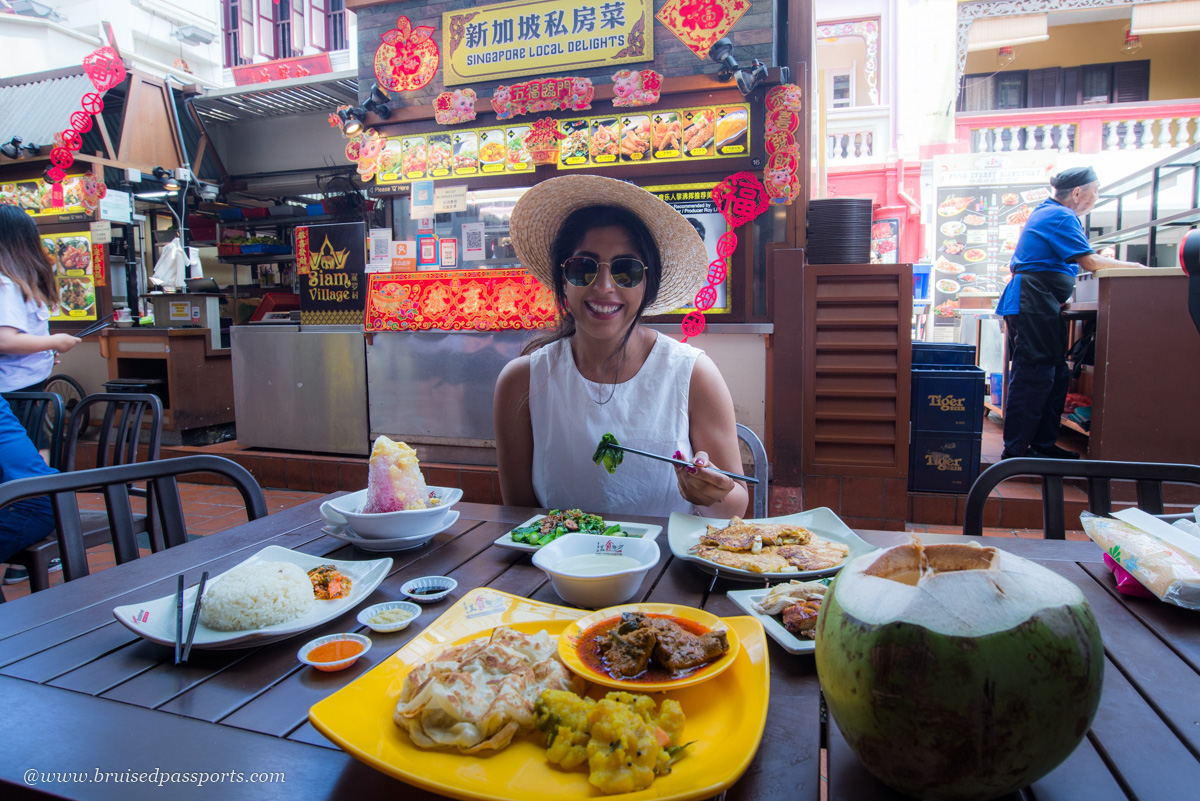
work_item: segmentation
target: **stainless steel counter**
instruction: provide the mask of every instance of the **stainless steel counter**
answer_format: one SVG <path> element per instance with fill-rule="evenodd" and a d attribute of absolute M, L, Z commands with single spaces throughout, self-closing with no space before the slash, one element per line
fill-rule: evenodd
<path fill-rule="evenodd" d="M 367 380 L 365 347 L 361 327 L 304 327 L 293 325 L 246 326 L 232 327 L 231 339 L 235 410 L 238 442 L 244 446 L 364 456 L 369 453 L 370 441 L 367 419 Z"/>

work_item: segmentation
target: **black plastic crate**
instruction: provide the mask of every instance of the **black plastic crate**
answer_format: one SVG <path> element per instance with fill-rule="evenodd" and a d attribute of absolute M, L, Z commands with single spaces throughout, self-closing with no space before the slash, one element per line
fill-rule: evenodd
<path fill-rule="evenodd" d="M 912 342 L 912 365 L 953 365 L 974 366 L 976 359 L 976 349 L 974 345 L 954 343 Z"/>
<path fill-rule="evenodd" d="M 959 436 L 944 434 L 924 434 L 914 433 L 910 447 L 909 488 L 914 491 L 953 493 L 967 493 L 980 472 L 980 458 L 981 438 L 978 434 Z"/>
<path fill-rule="evenodd" d="M 984 411 L 985 371 L 975 366 L 921 365 L 912 369 L 911 417 L 915 431 L 953 433 L 957 435 L 982 432 Z"/>

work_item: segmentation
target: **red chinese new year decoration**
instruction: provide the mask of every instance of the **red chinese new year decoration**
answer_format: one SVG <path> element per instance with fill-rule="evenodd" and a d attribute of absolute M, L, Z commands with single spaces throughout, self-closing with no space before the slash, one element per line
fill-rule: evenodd
<path fill-rule="evenodd" d="M 655 17 L 702 60 L 706 58 L 713 44 L 728 33 L 733 26 L 750 8 L 749 0 L 668 0 Z"/>
<path fill-rule="evenodd" d="M 441 329 L 446 330 L 500 330 L 553 328 L 555 321 L 554 296 L 525 270 L 491 270 L 445 271 L 418 273 L 377 273 L 369 275 L 364 330 L 368 332 Z"/>
<path fill-rule="evenodd" d="M 719 238 L 717 245 L 718 258 L 710 263 L 705 285 L 696 293 L 693 304 L 694 310 L 687 313 L 681 323 L 684 341 L 703 332 L 705 325 L 704 313 L 715 305 L 717 298 L 717 286 L 726 278 L 728 271 L 726 260 L 736 250 L 737 238 L 734 229 L 760 216 L 771 204 L 764 185 L 752 174 L 744 171 L 733 174 L 712 189 L 712 199 L 727 223 L 730 229 Z"/>
<path fill-rule="evenodd" d="M 434 28 L 425 26 L 413 27 L 408 17 L 402 16 L 397 19 L 396 29 L 388 31 L 381 36 L 383 43 L 376 51 L 374 61 L 374 70 L 379 86 L 390 92 L 413 91 L 426 86 L 432 79 L 440 63 L 440 52 L 435 41 L 431 38 Z"/>
<path fill-rule="evenodd" d="M 558 130 L 557 123 L 553 118 L 544 118 L 534 122 L 529 130 L 525 135 L 525 144 L 531 155 L 534 164 L 553 164 L 557 162 L 558 156 L 558 142 L 566 136 Z"/>
<path fill-rule="evenodd" d="M 798 172 L 800 151 L 794 135 L 801 121 L 802 99 L 800 86 L 790 84 L 782 84 L 772 88 L 767 94 L 765 101 L 767 112 L 765 135 L 765 144 L 768 160 L 764 172 L 764 185 L 774 203 L 789 205 L 798 197 L 800 189 Z"/>
<path fill-rule="evenodd" d="M 442 93 L 436 98 L 434 103 L 436 120 L 439 124 L 448 125 L 473 121 L 476 117 L 475 107 L 476 95 L 473 89 L 467 88 Z"/>
<path fill-rule="evenodd" d="M 70 167 L 74 161 L 74 157 L 70 150 L 64 147 L 56 146 L 51 150 L 50 157 L 51 162 L 56 166 L 64 170 Z"/>
<path fill-rule="evenodd" d="M 76 111 L 71 114 L 70 119 L 71 128 L 81 134 L 90 131 L 93 126 L 92 116 L 82 111 Z"/>
<path fill-rule="evenodd" d="M 614 96 L 612 103 L 614 107 L 629 107 L 650 105 L 659 102 L 662 83 L 662 75 L 652 70 L 633 71 L 625 69 L 619 71 L 613 75 Z"/>
<path fill-rule="evenodd" d="M 126 78 L 126 72 L 119 54 L 114 48 L 106 46 L 98 49 L 84 57 L 82 64 L 84 70 L 99 93 L 103 93 L 121 83 Z"/>
<path fill-rule="evenodd" d="M 594 88 L 590 79 L 583 77 L 560 77 L 527 81 L 519 84 L 497 86 L 491 99 L 491 104 L 500 121 L 518 115 L 568 109 L 579 111 L 590 109 L 590 103 L 594 96 Z"/>

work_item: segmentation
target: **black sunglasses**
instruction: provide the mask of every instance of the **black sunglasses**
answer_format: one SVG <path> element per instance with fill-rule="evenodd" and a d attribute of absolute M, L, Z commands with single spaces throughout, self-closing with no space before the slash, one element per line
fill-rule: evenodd
<path fill-rule="evenodd" d="M 633 288 L 640 284 L 645 276 L 646 267 L 640 260 L 630 257 L 619 257 L 610 262 L 600 262 L 588 256 L 574 256 L 564 261 L 562 265 L 566 281 L 575 287 L 589 287 L 596 279 L 601 264 L 608 264 L 610 273 L 615 284 L 623 288 Z"/>

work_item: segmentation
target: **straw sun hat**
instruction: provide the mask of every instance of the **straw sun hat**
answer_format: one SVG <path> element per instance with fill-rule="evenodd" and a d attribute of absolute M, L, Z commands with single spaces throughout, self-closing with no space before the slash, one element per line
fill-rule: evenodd
<path fill-rule="evenodd" d="M 595 175 L 575 175 L 552 178 L 538 183 L 523 195 L 513 209 L 510 219 L 510 234 L 518 259 L 542 284 L 553 290 L 552 244 L 565 219 L 573 212 L 586 206 L 605 205 L 620 207 L 634 214 L 645 223 L 657 246 L 663 268 L 657 299 L 645 308 L 646 315 L 666 313 L 692 303 L 696 293 L 706 282 L 708 258 L 704 242 L 691 223 L 672 207 L 654 195 L 628 182 Z"/>

